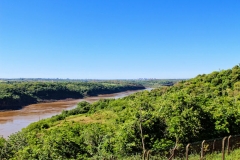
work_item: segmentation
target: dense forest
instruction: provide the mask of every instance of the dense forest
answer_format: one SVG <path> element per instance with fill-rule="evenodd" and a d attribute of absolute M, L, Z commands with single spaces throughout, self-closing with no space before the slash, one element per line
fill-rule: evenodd
<path fill-rule="evenodd" d="M 163 157 L 169 150 L 175 146 L 179 147 L 191 142 L 219 137 L 232 134 L 240 134 L 240 67 L 235 65 L 232 69 L 217 71 L 207 74 L 199 75 L 192 79 L 186 80 L 176 83 L 172 86 L 166 86 L 150 91 L 145 91 L 136 93 L 121 99 L 113 99 L 101 100 L 92 104 L 86 102 L 82 102 L 78 104 L 77 108 L 69 111 L 64 111 L 60 114 L 31 124 L 20 132 L 13 134 L 7 139 L 0 139 L 0 147 L 1 155 L 0 159 L 103 159 L 126 159 L 150 149 L 153 154 L 161 154 Z"/>
<path fill-rule="evenodd" d="M 131 80 L 130 82 L 136 83 L 144 86 L 150 88 L 157 88 L 163 86 L 172 86 L 176 83 L 183 80 L 184 79 L 141 79 L 137 80 Z"/>
<path fill-rule="evenodd" d="M 145 87 L 139 84 L 124 82 L 115 83 L 113 82 L 11 82 L 0 82 L 0 110 L 18 109 L 29 104 L 40 102 L 48 100 L 57 100 L 69 98 L 82 98 L 86 96 L 94 96 L 99 94 L 103 94 L 119 92 L 129 90 L 133 90 L 144 89 Z"/>

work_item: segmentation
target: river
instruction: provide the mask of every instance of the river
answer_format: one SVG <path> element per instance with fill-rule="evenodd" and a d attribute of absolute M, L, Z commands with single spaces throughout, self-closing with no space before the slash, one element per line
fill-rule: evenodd
<path fill-rule="evenodd" d="M 23 128 L 27 127 L 30 123 L 38 121 L 41 119 L 47 118 L 51 117 L 60 113 L 64 110 L 68 110 L 72 109 L 76 107 L 78 102 L 85 101 L 92 103 L 101 99 L 103 99 L 116 98 L 114 99 L 121 98 L 127 96 L 136 92 L 143 91 L 141 90 L 136 90 L 134 91 L 130 91 L 122 92 L 111 94 L 107 94 L 90 97 L 85 98 L 81 99 L 74 99 L 62 100 L 54 102 L 45 103 L 41 103 L 29 105 L 20 110 L 16 110 L 0 112 L 0 137 L 1 135 L 5 138 L 6 138 L 11 134 L 21 130 Z M 148 89 L 146 90 L 150 90 L 152 89 Z"/>

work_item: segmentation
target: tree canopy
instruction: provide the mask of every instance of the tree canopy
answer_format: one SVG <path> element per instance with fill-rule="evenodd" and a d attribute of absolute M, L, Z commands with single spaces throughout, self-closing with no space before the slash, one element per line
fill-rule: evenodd
<path fill-rule="evenodd" d="M 48 100 L 57 100 L 69 98 L 81 98 L 85 96 L 92 96 L 100 94 L 112 93 L 130 90 L 144 89 L 145 87 L 139 84 L 126 82 L 121 82 L 117 83 L 111 82 L 106 82 L 101 82 L 12 82 L 0 83 L 0 110 L 14 109 L 18 109 L 26 105 L 43 101 Z"/>
<path fill-rule="evenodd" d="M 145 149 L 149 149 L 153 152 L 164 153 L 176 145 L 181 145 L 201 140 L 222 137 L 231 134 L 240 134 L 240 67 L 236 66 L 231 69 L 224 70 L 205 75 L 199 75 L 192 79 L 179 82 L 174 85 L 169 87 L 165 86 L 151 91 L 147 91 L 139 92 L 117 100 L 113 99 L 101 100 L 92 104 L 86 102 L 82 102 L 78 104 L 77 108 L 69 111 L 63 111 L 62 114 L 30 124 L 28 127 L 17 133 L 10 136 L 6 144 L 3 139 L 0 143 L 3 151 L 5 149 L 10 154 L 1 154 L 13 160 L 15 156 L 21 159 L 100 159 L 114 157 L 121 159 L 141 152 Z"/>

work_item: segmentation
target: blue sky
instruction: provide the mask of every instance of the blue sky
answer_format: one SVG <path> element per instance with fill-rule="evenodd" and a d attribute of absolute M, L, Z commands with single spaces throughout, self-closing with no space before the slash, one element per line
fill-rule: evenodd
<path fill-rule="evenodd" d="M 221 69 L 228 69 L 240 63 L 240 0 L 232 0 L 155 0 L 27 0 L 0 0 L 0 78 L 70 78 L 77 79 L 94 78 L 103 79 L 136 78 L 191 78 L 204 73 L 210 73 L 213 71 Z"/>

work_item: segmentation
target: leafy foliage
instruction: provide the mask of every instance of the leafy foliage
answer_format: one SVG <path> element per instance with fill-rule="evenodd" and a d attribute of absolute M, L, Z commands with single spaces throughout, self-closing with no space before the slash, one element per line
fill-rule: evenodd
<path fill-rule="evenodd" d="M 170 87 L 163 87 L 149 91 L 139 92 L 124 98 L 115 100 L 113 99 L 101 100 L 92 104 L 85 102 L 79 103 L 77 108 L 70 111 L 63 111 L 62 114 L 31 124 L 20 132 L 24 138 L 16 138 L 20 145 L 18 148 L 14 148 L 8 155 L 11 158 L 20 157 L 23 159 L 111 159 L 109 157 L 123 159 L 141 153 L 144 147 L 151 150 L 163 154 L 172 147 L 204 139 L 208 139 L 220 137 L 231 134 L 240 134 L 240 67 L 236 66 L 231 69 L 213 73 L 206 75 L 199 75 L 195 78 L 185 81 L 181 81 Z M 19 137 L 19 133 L 14 136 Z M 11 138 L 6 143 L 13 144 L 9 142 Z"/>
<path fill-rule="evenodd" d="M 112 93 L 129 90 L 144 89 L 145 87 L 133 83 L 121 82 L 123 83 L 103 82 L 12 82 L 8 83 L 0 83 L 0 110 L 13 109 L 18 109 L 23 106 L 41 101 L 48 100 L 56 100 L 70 98 L 81 98 L 85 96 L 91 96 L 101 94 Z"/>

